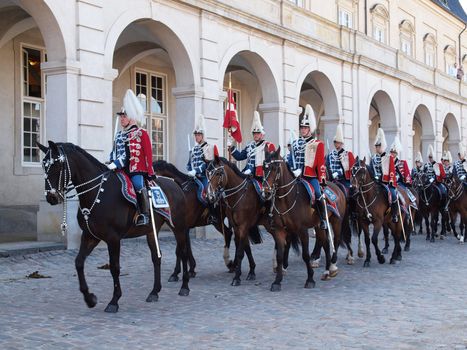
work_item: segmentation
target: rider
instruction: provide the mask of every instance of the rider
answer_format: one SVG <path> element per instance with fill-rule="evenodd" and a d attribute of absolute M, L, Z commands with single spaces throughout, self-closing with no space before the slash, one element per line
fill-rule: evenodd
<path fill-rule="evenodd" d="M 207 189 L 208 183 L 206 173 L 207 161 L 213 160 L 213 146 L 209 145 L 204 139 L 206 130 L 204 117 L 203 115 L 199 115 L 195 122 L 195 127 L 193 132 L 196 145 L 190 150 L 187 166 L 188 175 L 192 177 L 198 186 L 198 198 L 202 204 L 208 207 L 209 211 L 208 223 L 213 224 L 217 222 L 217 218 L 213 206 L 205 200 L 205 189 Z"/>
<path fill-rule="evenodd" d="M 131 89 L 128 89 L 125 95 L 122 110 L 116 114 L 120 116 L 120 123 L 122 130 L 118 131 L 115 137 L 114 146 L 107 166 L 110 170 L 123 169 L 129 176 L 132 182 L 137 195 L 138 206 L 140 213 L 137 217 L 136 222 L 137 226 L 149 224 L 149 206 L 148 192 L 145 183 L 145 178 L 153 176 L 154 172 L 152 165 L 152 148 L 150 138 L 146 130 L 137 125 L 144 125 L 146 120 L 143 109 L 140 102 Z"/>
<path fill-rule="evenodd" d="M 459 159 L 454 162 L 453 169 L 455 174 L 457 174 L 458 178 L 465 183 L 463 184 L 467 186 L 467 162 L 465 158 L 466 158 L 466 147 L 462 144 L 460 144 L 460 146 L 458 154 Z"/>
<path fill-rule="evenodd" d="M 386 155 L 385 151 L 387 146 L 385 135 L 383 129 L 379 128 L 377 134 L 375 142 L 375 151 L 376 151 L 371 160 L 371 165 L 373 169 L 375 180 L 386 184 L 391 194 L 391 208 L 392 220 L 394 223 L 398 222 L 398 206 L 397 201 L 398 199 L 396 191 L 397 184 L 396 179 L 394 159 L 393 155 Z"/>
<path fill-rule="evenodd" d="M 255 110 L 251 130 L 254 140 L 247 144 L 245 148 L 241 151 L 234 146 L 232 137 L 229 135 L 227 142 L 228 149 L 235 160 L 239 161 L 247 159 L 247 163 L 242 172 L 246 175 L 252 175 L 260 179 L 260 184 L 264 175 L 263 164 L 265 154 L 264 150 L 266 146 L 269 152 L 275 151 L 275 145 L 264 140 L 265 132 L 261 122 L 259 113 Z"/>
<path fill-rule="evenodd" d="M 327 229 L 325 209 L 325 198 L 321 191 L 320 184 L 326 187 L 326 171 L 324 155 L 324 146 L 323 142 L 314 138 L 313 135 L 316 129 L 316 120 L 311 106 L 308 103 L 305 108 L 305 112 L 302 120 L 300 124 L 300 138 L 292 142 L 292 151 L 288 154 L 287 162 L 296 177 L 303 175 L 303 179 L 307 181 L 313 188 L 317 199 L 315 203 L 321 221 L 320 226 L 321 229 Z"/>
<path fill-rule="evenodd" d="M 340 123 L 337 127 L 336 134 L 333 140 L 335 149 L 330 152 L 326 157 L 326 167 L 328 174 L 328 178 L 336 181 L 340 183 L 345 187 L 347 191 L 350 189 L 350 185 L 351 169 L 354 165 L 355 161 L 352 151 L 347 151 L 343 148 L 344 142 L 342 126 Z"/>
<path fill-rule="evenodd" d="M 415 160 L 415 167 L 412 169 L 411 174 L 412 179 L 419 173 L 423 172 L 423 160 L 421 152 L 418 152 L 416 157 Z"/>
<path fill-rule="evenodd" d="M 446 150 L 441 158 L 445 173 L 448 174 L 452 173 L 452 168 L 453 170 L 452 163 L 452 156 L 450 151 L 448 149 L 447 152 Z"/>
<path fill-rule="evenodd" d="M 396 136 L 395 140 L 392 145 L 390 149 L 390 154 L 394 157 L 394 161 L 396 169 L 396 176 L 398 185 L 400 185 L 405 189 L 412 184 L 412 180 L 407 161 L 397 158 L 401 153 L 402 147 L 398 137 Z"/>
<path fill-rule="evenodd" d="M 430 144 L 428 148 L 428 162 L 425 164 L 423 169 L 428 178 L 430 183 L 432 183 L 436 181 L 436 185 L 439 189 L 443 198 L 447 198 L 447 192 L 446 188 L 443 183 L 442 183 L 445 177 L 445 173 L 443 165 L 433 160 L 434 154 L 433 146 Z"/>

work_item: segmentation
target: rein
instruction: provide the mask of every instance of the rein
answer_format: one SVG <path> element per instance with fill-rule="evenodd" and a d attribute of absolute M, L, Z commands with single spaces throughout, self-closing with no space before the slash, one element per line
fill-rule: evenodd
<path fill-rule="evenodd" d="M 363 207 L 360 203 L 357 196 L 357 203 L 360 208 L 365 209 L 367 218 L 371 221 L 372 215 L 369 211 L 369 209 L 375 202 L 378 196 L 374 196 L 372 201 L 368 204 L 366 202 L 365 194 L 371 191 L 375 187 L 375 183 L 374 181 L 370 181 L 370 182 L 363 184 L 360 185 L 358 190 L 354 193 L 354 197 L 359 195 L 359 193 L 363 201 Z M 365 169 L 366 168 L 359 166 L 355 172 L 352 172 L 352 177 L 358 184 L 357 175 L 361 170 Z M 366 189 L 365 191 L 365 187 L 369 187 Z"/>
<path fill-rule="evenodd" d="M 224 202 L 227 208 L 234 210 L 246 194 L 248 179 L 246 178 L 238 185 L 232 188 L 224 189 L 221 184 L 227 176 L 226 177 L 225 169 L 224 165 L 217 167 L 213 166 L 213 169 L 208 172 L 208 192 L 213 191 L 216 195 L 216 200 L 212 205 L 217 205 L 221 199 L 224 199 Z M 220 173 L 220 180 L 216 189 L 213 188 L 211 181 L 214 175 Z M 243 192 L 241 195 L 233 205 L 230 205 L 227 199 L 237 194 L 243 190 Z"/>

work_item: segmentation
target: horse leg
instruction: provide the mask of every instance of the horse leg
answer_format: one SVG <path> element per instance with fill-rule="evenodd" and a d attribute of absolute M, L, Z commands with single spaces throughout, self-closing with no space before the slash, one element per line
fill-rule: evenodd
<path fill-rule="evenodd" d="M 88 286 L 85 278 L 84 271 L 84 264 L 87 257 L 97 245 L 99 241 L 88 233 L 84 231 L 82 233 L 80 246 L 78 254 L 75 260 L 75 265 L 79 281 L 80 290 L 84 297 L 85 302 L 89 308 L 93 308 L 97 303 L 97 298 L 94 294 L 89 292 Z"/>
<path fill-rule="evenodd" d="M 340 243 L 340 234 L 342 234 L 342 225 L 340 219 L 334 217 L 331 222 L 333 237 L 334 252 L 332 252 L 331 261 L 330 267 L 329 268 L 330 276 L 331 278 L 336 277 L 339 271 L 337 265 L 337 256 Z"/>
<path fill-rule="evenodd" d="M 392 255 L 390 260 L 390 264 L 395 264 L 399 259 L 399 262 L 402 258 L 401 253 L 401 249 L 400 240 L 402 227 L 398 225 L 403 225 L 403 223 L 401 222 L 392 230 L 392 235 L 394 239 L 394 247 Z"/>
<path fill-rule="evenodd" d="M 247 240 L 245 243 L 245 253 L 247 256 L 249 263 L 250 270 L 246 278 L 246 280 L 256 280 L 255 270 L 256 264 L 253 257 L 250 244 Z"/>
<path fill-rule="evenodd" d="M 431 218 L 431 235 L 430 242 L 433 243 L 435 242 L 435 236 L 437 231 L 438 219 L 438 214 L 436 213 L 432 213 Z"/>
<path fill-rule="evenodd" d="M 377 257 L 378 261 L 380 264 L 384 264 L 385 262 L 385 258 L 384 256 L 379 249 L 378 244 L 378 235 L 381 229 L 381 225 L 382 226 L 380 222 L 375 222 L 374 225 L 372 237 L 372 241 Z"/>
<path fill-rule="evenodd" d="M 424 216 L 425 224 L 427 232 L 426 239 L 428 241 L 430 240 L 431 234 L 429 218 L 429 213 L 426 213 Z"/>
<path fill-rule="evenodd" d="M 412 232 L 414 232 L 416 231 L 406 230 L 406 239 L 404 247 L 404 251 L 410 251 L 411 238 Z M 409 225 L 406 226 L 409 227 Z"/>
<path fill-rule="evenodd" d="M 275 279 L 271 286 L 270 290 L 273 292 L 277 292 L 281 290 L 281 282 L 283 278 L 283 266 L 284 252 L 286 241 L 286 233 L 284 230 L 278 229 L 275 234 L 275 241 L 277 250 L 276 255 L 277 266 Z"/>
<path fill-rule="evenodd" d="M 196 276 L 196 272 L 195 270 L 196 266 L 196 262 L 194 258 L 192 250 L 190 234 L 189 235 L 190 231 L 188 228 L 186 241 L 187 249 L 187 256 L 189 267 L 189 274 L 190 278 L 195 278 Z"/>
<path fill-rule="evenodd" d="M 118 237 L 107 242 L 108 247 L 110 270 L 113 279 L 114 289 L 113 296 L 111 300 L 105 309 L 105 312 L 113 313 L 117 312 L 119 308 L 118 301 L 122 295 L 119 278 L 120 272 L 120 265 L 119 261 L 120 257 L 120 240 Z"/>
<path fill-rule="evenodd" d="M 151 232 L 146 235 L 148 245 L 150 249 L 152 262 L 154 269 L 154 284 L 152 290 L 146 299 L 146 302 L 154 302 L 158 301 L 158 294 L 161 289 L 161 258 L 157 256 L 157 251 L 155 239 L 153 232 Z"/>
<path fill-rule="evenodd" d="M 388 253 L 389 243 L 389 230 L 387 226 L 388 225 L 383 225 L 383 230 L 385 245 L 383 249 L 382 250 L 382 254 L 386 254 Z"/>
<path fill-rule="evenodd" d="M 232 230 L 224 225 L 224 243 L 225 241 L 223 257 L 225 265 L 229 269 L 229 273 L 235 272 L 234 271 L 234 267 L 235 269 L 234 263 L 230 258 L 230 251 L 229 253 L 231 241 L 233 233 Z"/>
<path fill-rule="evenodd" d="M 235 275 L 231 283 L 232 286 L 239 286 L 241 283 L 240 275 L 241 277 L 241 266 L 244 255 L 245 246 L 245 242 L 247 235 L 248 230 L 244 227 L 239 227 L 238 230 L 235 230 L 237 247 L 236 246 L 235 261 Z"/>
<path fill-rule="evenodd" d="M 187 238 L 189 233 L 189 229 L 174 228 L 174 233 L 177 240 L 177 247 L 176 251 L 177 255 L 177 258 L 181 259 L 182 263 L 183 272 L 182 279 L 182 285 L 178 294 L 181 296 L 188 296 L 190 291 L 188 283 L 190 276 L 188 270 L 188 247 Z"/>
<path fill-rule="evenodd" d="M 314 272 L 312 267 L 311 265 L 311 261 L 309 251 L 309 241 L 308 230 L 306 229 L 300 231 L 300 238 L 302 245 L 302 258 L 305 263 L 307 270 L 307 279 L 305 283 L 304 288 L 308 289 L 316 287 L 315 286 L 315 282 L 313 279 Z"/>
<path fill-rule="evenodd" d="M 321 280 L 324 281 L 330 280 L 330 273 L 329 271 L 331 264 L 332 253 L 330 249 L 330 244 L 326 231 L 318 227 L 315 227 L 316 237 L 316 243 L 314 244 L 318 244 L 324 249 L 325 257 L 325 270 L 321 276 Z"/>
<path fill-rule="evenodd" d="M 179 277 L 178 276 L 181 271 L 181 260 L 179 254 L 177 254 L 178 247 L 178 243 L 177 242 L 176 249 L 176 261 L 174 270 L 170 277 L 169 276 L 168 282 L 175 282 L 179 281 Z"/>
<path fill-rule="evenodd" d="M 291 244 L 291 242 L 287 240 L 286 243 L 284 250 L 283 267 L 283 274 L 285 274 L 289 265 L 289 255 Z"/>
<path fill-rule="evenodd" d="M 363 267 L 370 267 L 371 255 L 371 246 L 370 248 L 371 241 L 369 232 L 369 228 L 367 224 L 363 226 L 363 229 L 364 235 L 366 250 L 366 259 L 365 259 Z M 363 256 L 363 251 L 362 254 Z"/>
<path fill-rule="evenodd" d="M 311 263 L 313 268 L 318 268 L 320 264 L 321 256 L 320 257 L 322 245 L 318 237 L 318 234 L 316 234 L 316 228 L 315 230 L 315 242 L 313 250 L 310 257 L 311 259 Z"/>

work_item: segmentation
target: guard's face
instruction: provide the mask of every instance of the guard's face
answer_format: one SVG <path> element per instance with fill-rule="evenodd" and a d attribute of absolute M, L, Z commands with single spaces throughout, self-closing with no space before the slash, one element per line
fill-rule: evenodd
<path fill-rule="evenodd" d="M 342 149 L 343 145 L 343 143 L 341 142 L 334 141 L 334 145 L 336 149 L 337 150 L 338 150 Z"/>
<path fill-rule="evenodd" d="M 126 128 L 130 123 L 130 119 L 126 114 L 122 114 L 121 116 L 120 114 L 120 124 L 122 128 Z"/>
<path fill-rule="evenodd" d="M 431 162 L 433 161 L 433 157 L 431 156 L 428 157 L 430 163 Z"/>
<path fill-rule="evenodd" d="M 448 164 L 449 166 L 449 161 L 447 160 L 443 160 L 443 165 L 447 166 Z"/>
<path fill-rule="evenodd" d="M 253 134 L 253 138 L 255 142 L 258 142 L 262 140 L 263 138 L 263 134 L 259 132 L 254 132 Z"/>
<path fill-rule="evenodd" d="M 418 161 L 416 161 L 415 165 L 416 163 L 416 167 L 421 167 L 422 165 L 422 163 Z"/>
<path fill-rule="evenodd" d="M 300 134 L 302 137 L 306 137 L 309 136 L 310 132 L 310 127 L 308 126 L 300 126 Z"/>
<path fill-rule="evenodd" d="M 375 147 L 376 153 L 381 154 L 382 153 L 381 149 L 381 145 L 376 145 Z"/>
<path fill-rule="evenodd" d="M 195 142 L 198 144 L 202 143 L 204 140 L 204 135 L 201 133 L 196 133 L 194 134 L 195 140 Z"/>

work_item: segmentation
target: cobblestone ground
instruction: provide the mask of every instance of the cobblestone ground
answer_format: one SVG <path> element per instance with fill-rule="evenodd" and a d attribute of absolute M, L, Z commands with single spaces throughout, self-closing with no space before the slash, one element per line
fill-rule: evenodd
<path fill-rule="evenodd" d="M 397 265 L 379 265 L 373 257 L 371 268 L 363 268 L 363 259 L 357 259 L 354 266 L 344 265 L 345 249 L 340 249 L 339 260 L 340 273 L 335 279 L 325 282 L 318 280 L 323 268 L 315 269 L 316 288 L 308 291 L 303 288 L 306 272 L 300 257 L 291 254 L 290 266 L 279 293 L 268 291 L 273 278 L 271 260 L 273 243 L 269 235 L 264 235 L 265 243 L 252 247 L 257 263 L 257 281 L 245 281 L 245 261 L 242 286 L 230 287 L 232 275 L 227 273 L 222 258 L 222 239 L 193 240 L 193 250 L 198 263 L 198 276 L 190 281 L 191 294 L 188 298 L 177 295 L 181 283 L 167 283 L 174 261 L 174 242 L 169 238 L 162 239 L 163 261 L 163 286 L 158 303 L 146 303 L 145 299 L 152 287 L 152 268 L 149 251 L 143 239 L 125 241 L 122 250 L 122 296 L 118 314 L 108 314 L 103 311 L 111 297 L 112 283 L 110 272 L 96 268 L 108 261 L 107 249 L 96 249 L 87 260 L 85 270 L 90 290 L 99 297 L 95 309 L 88 309 L 79 290 L 74 267 L 75 251 L 57 251 L 26 256 L 0 259 L 0 349 L 45 349 L 194 348 L 287 348 L 294 347 L 317 349 L 467 349 L 467 312 L 465 301 L 467 290 L 467 272 L 465 268 L 467 245 L 461 246 L 451 235 L 447 240 L 428 243 L 421 235 L 414 238 L 411 251 L 403 254 L 403 261 Z M 26 279 L 26 275 L 37 270 L 51 279 Z"/>

